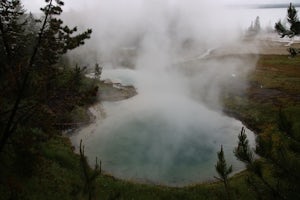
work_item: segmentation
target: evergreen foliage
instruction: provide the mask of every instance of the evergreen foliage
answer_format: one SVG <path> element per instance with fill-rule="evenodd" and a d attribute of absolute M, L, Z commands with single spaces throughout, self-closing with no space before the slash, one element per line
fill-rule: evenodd
<path fill-rule="evenodd" d="M 286 138 L 293 134 L 292 131 L 292 125 L 285 115 L 280 111 L 278 118 L 279 133 L 261 133 L 257 138 L 257 145 L 255 151 L 261 158 L 256 161 L 253 156 L 254 154 L 249 145 L 247 137 L 243 127 L 242 129 L 239 138 L 238 146 L 235 148 L 234 153 L 238 160 L 244 162 L 249 172 L 255 176 L 248 176 L 247 182 L 260 198 L 266 199 L 297 199 L 300 197 L 297 191 L 300 189 L 299 180 L 299 174 L 298 170 L 300 158 L 299 152 L 299 148 L 295 151 L 295 147 L 299 145 L 299 142 Z M 271 171 L 271 177 L 266 177 L 265 171 Z"/>
<path fill-rule="evenodd" d="M 61 19 L 54 17 L 61 14 L 62 12 L 61 6 L 63 6 L 63 2 L 59 0 L 56 0 L 56 4 L 49 2 L 50 3 L 41 9 L 44 13 L 45 16 L 49 15 L 49 18 L 47 20 L 47 28 L 43 34 L 43 39 L 41 44 L 41 48 L 39 48 L 39 60 L 45 64 L 52 65 L 57 63 L 59 58 L 69 50 L 76 48 L 81 45 L 84 45 L 84 40 L 89 39 L 93 30 L 89 29 L 84 32 L 77 35 L 73 35 L 77 32 L 77 27 L 70 28 L 63 25 L 63 21 Z"/>
<path fill-rule="evenodd" d="M 284 26 L 280 19 L 275 25 L 275 29 L 281 36 L 282 37 L 288 36 L 289 37 L 293 37 L 300 34 L 300 23 L 297 15 L 297 11 L 291 2 L 287 10 L 287 20 L 290 25 L 290 27 L 288 28 Z"/>
<path fill-rule="evenodd" d="M 229 174 L 233 173 L 232 172 L 232 165 L 228 167 L 225 159 L 223 150 L 223 146 L 221 146 L 221 149 L 219 153 L 218 151 L 218 160 L 216 166 L 215 164 L 215 168 L 219 176 L 220 177 L 214 177 L 217 179 L 223 182 L 224 184 L 227 195 L 227 198 L 230 199 L 230 194 L 228 180 Z"/>
<path fill-rule="evenodd" d="M 103 68 L 104 67 L 100 66 L 97 62 L 95 65 L 94 71 L 95 77 L 95 79 L 100 79 L 101 77 L 102 72 Z"/>
<path fill-rule="evenodd" d="M 234 149 L 234 153 L 238 160 L 239 160 L 245 163 L 250 164 L 253 162 L 253 153 L 250 148 L 248 138 L 247 140 L 247 135 L 245 134 L 245 130 L 243 126 L 241 130 L 241 131 L 238 137 L 239 141 L 238 142 L 238 146 Z"/>
<path fill-rule="evenodd" d="M 288 15 L 287 16 L 287 21 L 292 25 L 298 22 L 299 22 L 299 20 L 297 14 L 297 9 L 296 11 L 295 6 L 291 5 L 293 4 L 291 2 L 290 5 L 287 10 Z"/>
<path fill-rule="evenodd" d="M 0 113 L 0 152 L 2 152 L 3 148 L 12 137 L 20 125 L 33 125 L 29 122 L 34 121 L 32 117 L 40 115 L 48 115 L 43 118 L 51 119 L 50 124 L 55 124 L 56 113 L 58 109 L 54 102 L 68 109 L 72 109 L 74 103 L 67 99 L 62 92 L 67 89 L 71 85 L 60 85 L 58 78 L 63 74 L 70 73 L 69 69 L 58 67 L 58 61 L 66 52 L 84 44 L 84 41 L 90 37 L 92 31 L 89 29 L 81 33 L 76 35 L 77 28 L 71 28 L 63 25 L 63 21 L 57 17 L 62 13 L 61 7 L 64 3 L 60 0 L 46 0 L 46 6 L 41 9 L 45 15 L 39 20 L 34 18 L 31 13 L 26 14 L 20 1 L 14 0 L 3 0 L 0 5 L 0 52 L 4 52 L 0 56 L 0 89 L 2 92 L 0 99 L 1 104 Z M 82 98 L 86 95 L 80 93 L 80 80 L 83 75 L 81 69 L 76 73 L 76 67 L 74 76 L 70 76 L 66 81 L 74 85 L 73 90 L 66 93 L 72 93 L 73 98 Z M 45 123 L 44 126 L 50 126 Z"/>
<path fill-rule="evenodd" d="M 12 63 L 14 61 L 18 58 L 24 56 L 24 52 L 26 45 L 26 35 L 24 35 L 25 26 L 27 21 L 23 18 L 25 11 L 19 0 L 2 0 L 0 3 L 0 38 L 1 36 L 0 45 L 1 45 L 0 52 L 1 52 L 0 56 L 1 60 L 0 63 L 3 71 L 9 70 L 7 68 L 11 67 L 15 67 L 16 62 Z"/>
<path fill-rule="evenodd" d="M 258 32 L 261 30 L 260 19 L 258 15 L 255 20 L 254 27 L 254 29 Z"/>
<path fill-rule="evenodd" d="M 41 146 L 53 138 L 60 135 L 60 127 L 56 125 L 62 122 L 72 122 L 70 117 L 66 119 L 66 115 L 79 107 L 93 102 L 97 98 L 91 93 L 97 85 L 93 80 L 88 80 L 84 77 L 85 69 L 76 65 L 75 70 L 69 66 L 62 65 L 59 61 L 66 52 L 84 44 L 85 40 L 89 39 L 92 31 L 89 29 L 81 33 L 77 34 L 77 28 L 70 28 L 64 25 L 59 16 L 62 12 L 63 1 L 59 0 L 45 0 L 46 6 L 41 9 L 44 14 L 41 19 L 37 19 L 32 13 L 27 13 L 19 0 L 0 0 L 0 92 L 0 172 L 5 171 L 14 170 L 18 172 L 8 175 L 0 173 L 0 187 L 9 188 L 9 179 L 13 178 L 17 182 L 21 181 L 20 178 L 25 179 L 40 173 L 40 167 L 45 165 L 45 161 L 41 155 Z M 18 198 L 13 196 L 13 191 L 10 199 Z"/>
<path fill-rule="evenodd" d="M 246 36 L 254 36 L 258 35 L 261 31 L 260 19 L 258 15 L 255 19 L 254 24 L 252 20 L 250 27 L 248 29 L 246 34 L 248 35 Z"/>

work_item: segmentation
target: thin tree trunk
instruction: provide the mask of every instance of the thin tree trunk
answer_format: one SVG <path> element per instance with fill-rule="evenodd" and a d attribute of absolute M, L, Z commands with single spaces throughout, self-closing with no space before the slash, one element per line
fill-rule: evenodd
<path fill-rule="evenodd" d="M 13 125 L 17 112 L 19 109 L 20 104 L 23 98 L 23 96 L 25 89 L 26 89 L 32 67 L 35 60 L 36 55 L 41 43 L 44 31 L 46 27 L 47 22 L 49 15 L 49 11 L 51 7 L 52 3 L 52 0 L 50 0 L 48 9 L 45 13 L 45 18 L 41 29 L 39 35 L 37 43 L 34 49 L 28 65 L 28 67 L 20 89 L 18 93 L 17 98 L 15 102 L 10 116 L 8 121 L 6 125 L 2 136 L 0 140 L 0 153 L 2 152 L 4 147 L 8 140 L 14 132 L 11 128 Z"/>
<path fill-rule="evenodd" d="M 227 180 L 224 180 L 224 184 L 227 195 L 227 199 L 230 200 L 231 200 L 231 198 L 228 184 Z"/>

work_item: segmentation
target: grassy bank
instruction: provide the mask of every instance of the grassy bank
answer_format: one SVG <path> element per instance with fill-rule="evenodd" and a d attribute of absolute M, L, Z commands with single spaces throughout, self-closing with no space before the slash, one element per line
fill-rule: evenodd
<path fill-rule="evenodd" d="M 34 200 L 43 199 L 48 200 L 59 199 L 63 200 L 88 199 L 84 192 L 84 187 L 83 174 L 78 155 L 74 154 L 72 147 L 68 139 L 64 137 L 55 137 L 41 148 L 43 162 L 38 171 L 35 175 L 29 178 L 19 179 L 20 178 L 11 179 L 11 183 L 7 188 L 1 187 L 1 198 L 8 199 L 12 192 L 19 196 L 14 199 L 26 199 Z M 180 200 L 185 199 L 223 199 L 225 194 L 222 183 L 210 183 L 182 188 L 171 188 L 162 186 L 148 185 L 119 180 L 107 175 L 101 175 L 96 182 L 96 190 L 95 199 L 147 199 L 151 200 L 156 199 L 176 199 Z M 244 192 L 247 188 L 244 178 L 244 172 L 232 178 L 231 183 L 234 195 L 238 199 L 253 199 L 252 195 Z M 13 185 L 15 180 L 16 185 Z"/>
<path fill-rule="evenodd" d="M 249 127 L 257 132 L 260 132 L 266 129 L 267 127 L 276 125 L 276 119 L 279 109 L 285 110 L 292 119 L 299 119 L 300 115 L 299 111 L 300 107 L 299 101 L 300 99 L 300 58 L 298 57 L 291 59 L 284 55 L 261 55 L 257 63 L 255 70 L 249 74 L 248 78 L 249 82 L 249 86 L 244 95 L 230 96 L 224 99 L 224 109 L 246 123 Z M 299 121 L 294 121 L 296 127 L 298 122 Z"/>

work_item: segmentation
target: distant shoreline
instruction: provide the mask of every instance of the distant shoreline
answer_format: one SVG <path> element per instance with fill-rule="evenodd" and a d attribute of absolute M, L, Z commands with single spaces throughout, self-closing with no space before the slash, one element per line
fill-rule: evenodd
<path fill-rule="evenodd" d="M 266 9 L 283 8 L 288 8 L 289 4 L 290 3 L 281 3 L 279 4 L 246 4 L 232 5 L 228 5 L 229 8 L 238 9 L 242 8 L 245 9 Z M 300 7 L 300 3 L 296 3 L 292 5 L 296 7 Z"/>

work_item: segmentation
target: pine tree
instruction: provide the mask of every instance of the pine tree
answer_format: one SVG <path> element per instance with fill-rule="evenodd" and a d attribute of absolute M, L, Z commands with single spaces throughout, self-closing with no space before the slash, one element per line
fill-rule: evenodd
<path fill-rule="evenodd" d="M 0 97 L 0 101 L 5 103 L 5 107 L 1 106 L 0 111 L 0 154 L 9 139 L 13 136 L 21 122 L 31 117 L 37 108 L 45 107 L 49 109 L 47 104 L 50 97 L 57 95 L 51 93 L 55 87 L 54 82 L 58 72 L 58 68 L 55 65 L 61 57 L 66 52 L 84 44 L 84 41 L 90 37 L 92 31 L 90 29 L 80 34 L 74 35 L 77 31 L 76 27 L 71 29 L 67 26 L 63 26 L 63 21 L 55 17 L 62 13 L 61 7 L 64 3 L 60 0 L 45 0 L 46 6 L 42 9 L 44 16 L 40 22 L 38 35 L 35 35 L 36 31 L 34 29 L 31 34 L 26 28 L 30 29 L 24 22 L 20 23 L 20 19 L 26 19 L 20 1 L 12 0 L 2 0 L 0 6 L 0 30 L 1 36 L 0 47 L 4 47 L 0 51 L 5 52 L 5 60 L 2 60 L 1 71 L 6 72 L 0 74 L 0 84 L 2 91 L 7 97 L 4 98 Z M 23 48 L 24 44 L 23 41 L 27 36 L 33 40 L 29 44 L 25 43 L 26 55 L 16 53 L 19 46 Z M 8 69 L 13 72 L 7 73 Z"/>
<path fill-rule="evenodd" d="M 290 25 L 289 29 L 282 24 L 280 20 L 275 24 L 275 30 L 280 34 L 282 38 L 286 36 L 290 37 L 291 38 L 297 35 L 300 35 L 300 23 L 299 19 L 297 15 L 297 11 L 291 2 L 287 10 L 287 20 Z M 300 53 L 300 49 L 298 48 L 291 48 L 293 47 L 289 48 L 286 50 L 290 53 L 291 57 L 295 57 L 296 55 Z"/>
<path fill-rule="evenodd" d="M 287 10 L 288 15 L 287 16 L 287 21 L 292 25 L 298 22 L 299 22 L 299 20 L 297 14 L 297 9 L 296 11 L 295 6 L 291 5 L 293 4 L 291 2 L 290 5 Z"/>
<path fill-rule="evenodd" d="M 257 16 L 255 20 L 254 26 L 254 30 L 258 33 L 259 33 L 261 29 L 260 20 L 259 16 Z"/>
<path fill-rule="evenodd" d="M 261 31 L 260 20 L 258 15 L 253 23 L 253 21 L 252 21 L 250 26 L 248 27 L 247 32 L 246 31 L 247 36 L 256 36 Z"/>
<path fill-rule="evenodd" d="M 270 165 L 274 166 L 278 165 L 278 161 L 282 161 L 283 157 L 277 157 L 280 155 L 274 152 L 278 151 L 275 149 L 278 148 L 277 143 L 274 147 L 272 138 L 266 138 L 266 136 L 259 135 L 257 138 L 257 145 L 255 151 L 262 158 L 257 160 L 254 159 L 254 153 L 251 149 L 244 129 L 243 127 L 238 137 L 239 138 L 238 145 L 234 150 L 234 153 L 238 160 L 242 161 L 246 166 L 251 175 L 247 176 L 247 183 L 252 187 L 259 197 L 269 198 L 276 199 L 286 199 L 286 194 L 288 194 L 281 189 L 283 188 L 279 188 L 280 184 L 282 183 L 278 176 L 273 177 L 276 179 L 277 185 L 272 184 L 269 180 L 266 179 L 264 173 L 263 174 L 264 169 L 263 160 L 264 158 Z"/>
<path fill-rule="evenodd" d="M 243 126 L 241 130 L 241 131 L 238 137 L 239 141 L 238 142 L 238 146 L 234 149 L 234 153 L 238 160 L 247 164 L 248 165 L 252 164 L 253 162 L 253 153 L 250 148 L 248 138 L 247 140 L 247 135 L 245 134 L 245 130 Z"/>
<path fill-rule="evenodd" d="M 219 153 L 218 151 L 218 160 L 216 166 L 215 164 L 215 168 L 219 176 L 220 177 L 214 177 L 217 179 L 223 182 L 227 195 L 228 200 L 231 199 L 230 194 L 228 180 L 229 174 L 232 173 L 232 165 L 228 167 L 224 156 L 223 148 L 221 145 L 221 149 Z"/>
<path fill-rule="evenodd" d="M 104 67 L 100 66 L 97 62 L 95 65 L 94 71 L 95 77 L 95 79 L 100 79 L 101 77 L 102 72 L 103 68 Z"/>
<path fill-rule="evenodd" d="M 49 66 L 57 63 L 60 58 L 63 54 L 67 53 L 67 51 L 76 48 L 81 45 L 84 45 L 84 41 L 90 38 L 92 31 L 90 28 L 82 33 L 75 35 L 77 31 L 77 27 L 69 28 L 68 26 L 64 26 L 62 20 L 56 17 L 62 13 L 62 6 L 64 5 L 63 1 L 59 0 L 52 1 L 46 0 L 46 2 L 50 2 L 48 5 L 41 9 L 44 13 L 45 16 L 48 15 L 47 23 L 47 27 L 43 34 L 43 39 L 41 43 L 41 47 L 39 49 L 39 66 L 44 65 Z"/>
<path fill-rule="evenodd" d="M 285 27 L 280 20 L 275 24 L 275 30 L 282 36 L 280 37 L 284 37 L 286 36 L 290 37 L 290 38 L 300 34 L 300 23 L 297 15 L 297 11 L 291 2 L 287 10 L 287 20 L 290 26 L 289 28 Z"/>

